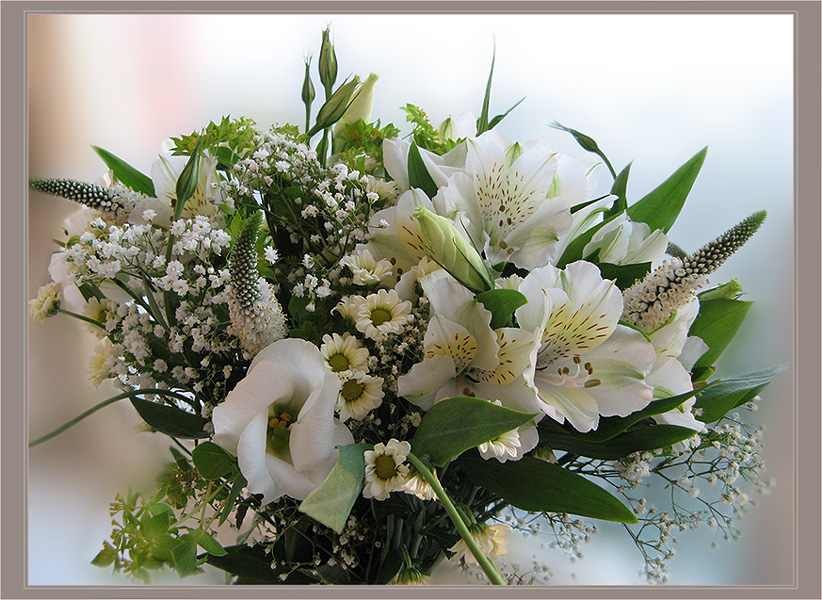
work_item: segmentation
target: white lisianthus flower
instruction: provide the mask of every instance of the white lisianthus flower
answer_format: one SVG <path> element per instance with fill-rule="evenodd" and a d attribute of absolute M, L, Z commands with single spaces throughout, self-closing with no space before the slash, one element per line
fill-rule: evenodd
<path fill-rule="evenodd" d="M 627 213 L 623 212 L 617 218 L 601 227 L 592 237 L 589 243 L 584 247 L 582 256 L 586 257 L 599 250 L 599 262 L 624 265 L 629 264 L 638 264 L 647 262 L 656 263 L 661 260 L 668 246 L 668 237 L 659 229 L 652 232 L 647 224 L 640 222 L 634 222 L 629 219 Z"/>
<path fill-rule="evenodd" d="M 334 407 L 340 388 L 340 380 L 328 367 L 316 346 L 299 339 L 278 340 L 264 349 L 254 358 L 246 376 L 213 411 L 214 442 L 238 457 L 239 468 L 247 480 L 249 492 L 263 494 L 263 504 L 268 503 L 284 495 L 302 500 L 324 480 L 338 459 L 336 447 L 354 443 L 351 433 L 334 415 Z"/>
<path fill-rule="evenodd" d="M 653 347 L 640 332 L 618 324 L 622 309 L 622 294 L 612 281 L 603 280 L 597 266 L 579 260 L 562 271 L 550 265 L 533 271 L 524 279 L 519 289 L 529 301 L 515 312 L 519 325 L 538 334 L 538 349 L 531 383 L 538 389 L 539 409 L 562 423 L 566 419 L 581 433 L 598 427 L 599 416 L 625 416 L 643 408 L 653 399 L 653 389 L 645 380 L 653 365 L 656 354 Z"/>
<path fill-rule="evenodd" d="M 411 450 L 410 444 L 406 441 L 401 441 L 391 438 L 387 444 L 379 443 L 374 446 L 374 450 L 364 451 L 365 467 L 365 486 L 362 493 L 364 497 L 379 500 L 386 500 L 392 491 L 403 491 L 410 468 L 404 463 Z"/>
<path fill-rule="evenodd" d="M 508 542 L 507 537 L 511 530 L 510 526 L 503 524 L 488 526 L 478 523 L 471 526 L 469 530 L 475 542 L 485 556 L 492 558 L 500 557 L 507 553 L 507 546 Z M 473 554 L 464 541 L 461 539 L 450 549 L 456 553 L 452 560 L 458 560 L 463 559 L 467 565 L 478 565 L 477 561 Z"/>

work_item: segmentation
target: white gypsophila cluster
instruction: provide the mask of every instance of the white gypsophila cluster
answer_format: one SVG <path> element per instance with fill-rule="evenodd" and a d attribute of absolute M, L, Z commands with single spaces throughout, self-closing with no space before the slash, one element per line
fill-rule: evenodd
<path fill-rule="evenodd" d="M 94 370 L 91 379 L 116 378 L 121 386 L 164 389 L 188 387 L 194 392 L 206 391 L 210 395 L 220 396 L 227 380 L 220 356 L 234 353 L 237 343 L 221 325 L 220 311 L 224 309 L 228 271 L 222 268 L 231 239 L 225 231 L 214 228 L 207 218 L 198 216 L 173 223 L 170 232 L 145 224 L 108 225 L 101 219 L 94 219 L 77 240 L 59 252 L 59 262 L 65 265 L 67 282 L 80 286 L 90 284 L 104 290 L 108 297 L 88 299 L 82 310 L 84 316 L 98 324 L 89 328 L 99 337 L 106 336 L 112 343 L 105 362 L 95 358 L 99 368 Z M 157 361 L 158 344 L 177 357 L 180 363 L 169 367 L 166 361 Z M 175 240 L 168 255 L 169 232 L 174 235 Z M 194 364 L 188 361 L 192 352 L 200 356 Z M 122 368 L 110 368 L 113 360 L 118 360 Z"/>

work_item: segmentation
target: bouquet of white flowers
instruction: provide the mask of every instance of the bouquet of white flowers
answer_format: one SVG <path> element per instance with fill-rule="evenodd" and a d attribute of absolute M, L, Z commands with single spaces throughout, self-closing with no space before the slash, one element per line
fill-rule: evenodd
<path fill-rule="evenodd" d="M 403 139 L 395 126 L 370 120 L 377 75 L 338 83 L 335 52 L 326 29 L 317 63 L 325 101 L 311 120 L 315 93 L 309 60 L 303 87 L 306 123 L 258 130 L 250 118 L 228 119 L 168 141 L 147 176 L 102 148 L 95 148 L 109 170 L 97 183 L 32 178 L 30 188 L 80 203 L 49 266 L 52 280 L 30 304 L 36 321 L 61 313 L 83 320 L 100 341 L 91 363 L 93 384 L 112 379 L 123 391 L 31 444 L 41 443 L 102 407 L 127 398 L 151 430 L 170 437 L 172 460 L 159 476 L 157 489 L 118 495 L 111 507 L 115 530 L 93 561 L 149 582 L 149 570 L 167 567 L 189 576 L 207 562 L 246 584 L 423 583 L 437 563 L 450 558 L 492 584 L 541 582 L 543 566 L 521 570 L 503 561 L 510 528 L 548 527 L 571 552 L 596 529 L 581 518 L 621 522 L 643 557 L 648 580 L 664 582 L 673 531 L 706 524 L 735 539 L 735 520 L 747 507 L 746 485 L 761 490 L 760 428 L 744 423 L 734 411 L 752 404 L 779 369 L 717 379 L 713 365 L 733 337 L 749 309 L 735 280 L 711 288 L 708 277 L 758 230 L 766 214 L 757 212 L 690 254 L 667 239 L 706 156 L 703 149 L 645 197 L 630 202 L 626 194 L 629 166 L 617 172 L 592 138 L 556 123 L 603 163 L 613 180 L 609 195 L 594 197 L 596 171 L 538 141 L 510 141 L 497 127 L 509 112 L 490 118 L 491 71 L 479 118 L 463 113 L 434 128 L 421 108 L 405 107 L 414 130 Z M 649 506 L 640 484 L 670 487 L 670 509 Z"/>

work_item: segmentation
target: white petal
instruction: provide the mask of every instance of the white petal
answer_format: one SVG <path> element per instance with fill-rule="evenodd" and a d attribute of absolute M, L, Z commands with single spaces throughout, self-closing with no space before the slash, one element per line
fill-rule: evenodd
<path fill-rule="evenodd" d="M 555 408 L 558 413 L 566 418 L 578 431 L 583 432 L 596 428 L 599 420 L 599 408 L 597 403 L 586 389 L 557 386 L 542 379 L 538 371 L 535 380 L 541 400 Z"/>
<path fill-rule="evenodd" d="M 455 378 L 457 374 L 454 362 L 450 357 L 438 355 L 424 360 L 420 363 L 413 365 L 408 374 L 398 377 L 398 395 L 426 411 L 430 409 L 434 402 L 436 394 L 441 387 L 451 380 Z"/>
<path fill-rule="evenodd" d="M 678 359 L 686 370 L 691 370 L 697 361 L 709 348 L 705 342 L 700 338 L 696 336 L 691 336 L 687 338 Z"/>
<path fill-rule="evenodd" d="M 283 494 L 283 490 L 278 489 L 268 467 L 268 462 L 272 460 L 281 461 L 267 453 L 267 412 L 259 412 L 247 423 L 237 441 L 234 452 L 238 457 L 238 464 L 241 471 L 248 482 L 248 488 L 250 492 L 256 494 L 260 493 L 264 495 L 263 503 L 265 504 L 274 500 Z M 222 443 L 217 443 L 231 452 L 231 449 Z"/>

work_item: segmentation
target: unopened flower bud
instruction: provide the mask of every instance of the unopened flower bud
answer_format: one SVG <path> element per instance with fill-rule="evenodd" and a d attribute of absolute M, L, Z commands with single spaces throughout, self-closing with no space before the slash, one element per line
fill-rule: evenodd
<path fill-rule="evenodd" d="M 309 130 L 308 135 L 309 138 L 321 130 L 329 127 L 341 119 L 358 93 L 359 91 L 358 87 L 360 83 L 359 78 L 355 76 L 355 78 L 341 86 L 323 105 L 318 112 L 315 125 Z"/>
<path fill-rule="evenodd" d="M 736 299 L 742 292 L 742 285 L 735 279 L 734 279 L 722 285 L 699 294 L 700 301 L 703 301 L 717 299 Z"/>
<path fill-rule="evenodd" d="M 320 80 L 326 91 L 326 97 L 330 96 L 332 88 L 337 78 L 337 64 L 335 52 L 332 44 L 330 40 L 330 31 L 327 27 L 322 33 L 322 41 L 319 59 L 319 66 Z"/>
<path fill-rule="evenodd" d="M 441 142 L 444 142 L 448 140 L 452 140 L 456 139 L 456 127 L 452 118 L 448 117 L 440 124 L 437 130 L 438 137 Z"/>
<path fill-rule="evenodd" d="M 315 98 L 315 90 L 310 75 L 310 58 L 305 59 L 305 75 L 301 97 L 303 103 L 308 107 L 312 104 Z"/>
<path fill-rule="evenodd" d="M 361 120 L 366 123 L 370 122 L 373 103 L 374 89 L 376 82 L 380 77 L 372 72 L 362 84 L 357 94 L 344 114 L 335 127 L 334 134 L 336 135 L 344 128 L 346 124 L 351 124 Z"/>
<path fill-rule="evenodd" d="M 477 251 L 459 232 L 451 221 L 434 213 L 422 206 L 417 206 L 413 214 L 414 218 L 419 222 L 424 243 L 423 249 L 427 255 L 441 266 L 464 286 L 475 293 L 479 293 L 494 289 L 494 283 L 490 271 Z"/>

